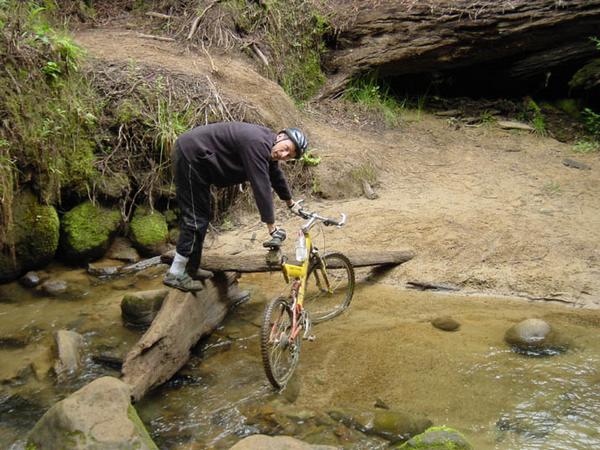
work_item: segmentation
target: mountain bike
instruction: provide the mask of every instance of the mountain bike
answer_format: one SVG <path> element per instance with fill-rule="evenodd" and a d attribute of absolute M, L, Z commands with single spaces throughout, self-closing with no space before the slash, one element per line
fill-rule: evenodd
<path fill-rule="evenodd" d="M 296 264 L 288 263 L 286 257 L 281 258 L 281 269 L 286 283 L 290 285 L 289 295 L 277 297 L 268 304 L 265 310 L 260 335 L 260 342 L 262 359 L 267 378 L 276 389 L 283 389 L 289 380 L 298 364 L 302 340 L 307 339 L 312 340 L 311 332 L 312 324 L 323 322 L 339 315 L 348 308 L 353 296 L 355 281 L 354 269 L 349 259 L 341 253 L 335 252 L 321 254 L 313 244 L 310 231 L 318 223 L 328 226 L 343 227 L 347 221 L 344 213 L 338 221 L 300 208 L 296 214 L 306 220 L 300 229 L 296 246 Z"/>

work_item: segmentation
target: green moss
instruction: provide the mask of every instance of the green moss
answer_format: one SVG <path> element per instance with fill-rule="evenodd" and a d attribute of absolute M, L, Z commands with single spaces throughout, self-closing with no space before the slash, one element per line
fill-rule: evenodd
<path fill-rule="evenodd" d="M 412 438 L 409 441 L 396 448 L 406 450 L 410 449 L 427 450 L 472 450 L 473 448 L 468 442 L 462 433 L 452 428 L 444 426 L 434 426 L 429 428 L 424 432 Z"/>
<path fill-rule="evenodd" d="M 600 57 L 587 64 L 577 71 L 569 82 L 569 87 L 572 89 L 583 89 L 585 90 L 594 88 L 598 82 L 600 78 Z"/>
<path fill-rule="evenodd" d="M 155 254 L 159 253 L 158 247 L 165 243 L 168 238 L 168 229 L 165 216 L 158 211 L 150 212 L 145 208 L 138 207 L 130 224 L 130 229 L 132 241 L 138 250 L 144 254 Z"/>
<path fill-rule="evenodd" d="M 128 407 L 128 411 L 127 413 L 128 417 L 134 425 L 137 433 L 142 440 L 145 445 L 148 449 L 154 449 L 158 450 L 158 448 L 147 431 L 137 412 L 134 407 L 130 404 Z"/>
<path fill-rule="evenodd" d="M 16 196 L 12 207 L 13 213 L 13 220 L 8 230 L 6 248 L 0 255 L 0 281 L 7 281 L 15 278 L 24 271 L 42 267 L 50 261 L 54 256 L 58 247 L 59 237 L 59 221 L 57 212 L 52 206 L 42 205 L 38 202 L 36 197 L 29 191 L 24 191 Z M 13 261 L 10 248 L 14 248 L 15 257 Z"/>
<path fill-rule="evenodd" d="M 88 261 L 102 256 L 108 248 L 111 238 L 117 230 L 121 217 L 119 212 L 96 206 L 89 202 L 85 202 L 67 212 L 62 219 L 61 230 L 61 254 L 66 258 L 84 261 Z"/>

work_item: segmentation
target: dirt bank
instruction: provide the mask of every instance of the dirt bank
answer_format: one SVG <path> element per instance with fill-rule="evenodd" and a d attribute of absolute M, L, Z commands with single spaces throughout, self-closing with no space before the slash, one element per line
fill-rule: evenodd
<path fill-rule="evenodd" d="M 598 155 L 573 155 L 570 145 L 522 131 L 506 131 L 492 124 L 475 127 L 456 127 L 445 119 L 425 114 L 407 113 L 401 125 L 393 130 L 377 131 L 360 130 L 360 123 L 336 120 L 333 114 L 310 112 L 300 115 L 279 87 L 257 75 L 247 64 L 229 59 L 184 53 L 172 44 L 144 39 L 127 30 L 94 30 L 80 33 L 75 39 L 93 56 L 107 60 L 130 60 L 206 76 L 214 65 L 221 67 L 219 76 L 213 77 L 218 88 L 247 99 L 269 114 L 273 126 L 299 122 L 304 124 L 313 145 L 323 159 L 317 170 L 318 189 L 329 195 L 327 200 L 309 199 L 309 206 L 328 214 L 347 213 L 350 221 L 344 230 L 327 231 L 325 247 L 343 250 L 351 248 L 414 248 L 418 254 L 414 260 L 385 274 L 380 280 L 384 283 L 403 286 L 408 280 L 455 284 L 466 291 L 523 296 L 572 303 L 578 306 L 600 308 L 600 184 Z M 255 214 L 241 218 L 237 230 L 219 235 L 210 244 L 221 252 L 237 251 L 240 246 L 258 248 L 265 233 Z M 358 196 L 360 173 L 378 178 L 375 185 L 379 198 L 371 200 Z M 291 232 L 300 222 L 283 211 L 280 215 L 285 227 Z M 588 165 L 590 169 L 582 170 L 563 165 L 565 158 L 573 158 Z"/>

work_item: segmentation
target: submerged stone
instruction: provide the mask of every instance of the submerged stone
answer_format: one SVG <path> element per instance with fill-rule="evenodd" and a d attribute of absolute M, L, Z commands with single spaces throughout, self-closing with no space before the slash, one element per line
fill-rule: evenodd
<path fill-rule="evenodd" d="M 400 446 L 395 448 L 399 449 L 442 450 L 472 450 L 473 448 L 463 435 L 458 431 L 449 427 L 441 426 L 428 428 L 425 432 L 412 438 L 408 441 Z"/>
<path fill-rule="evenodd" d="M 454 319 L 448 316 L 444 316 L 442 317 L 438 317 L 432 320 L 431 323 L 434 327 L 444 331 L 457 331 L 460 327 L 460 323 Z"/>
<path fill-rule="evenodd" d="M 338 446 L 320 445 L 310 444 L 299 440 L 289 436 L 270 436 L 258 434 L 243 439 L 233 446 L 230 450 L 305 450 L 334 450 L 339 448 Z"/>
<path fill-rule="evenodd" d="M 379 436 L 392 442 L 403 441 L 422 432 L 433 424 L 429 419 L 420 417 L 413 417 L 399 411 L 387 410 L 363 411 L 351 409 L 338 409 L 327 412 L 332 419 L 340 422 L 348 427 L 355 429 L 364 433 Z"/>

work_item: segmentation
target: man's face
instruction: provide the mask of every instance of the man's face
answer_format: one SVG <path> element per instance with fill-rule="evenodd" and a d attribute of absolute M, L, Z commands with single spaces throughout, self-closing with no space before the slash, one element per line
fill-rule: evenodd
<path fill-rule="evenodd" d="M 272 148 L 271 154 L 272 160 L 279 161 L 286 161 L 290 159 L 295 157 L 295 146 L 293 142 L 287 137 L 287 135 L 282 133 L 277 135 L 276 141 Z"/>

